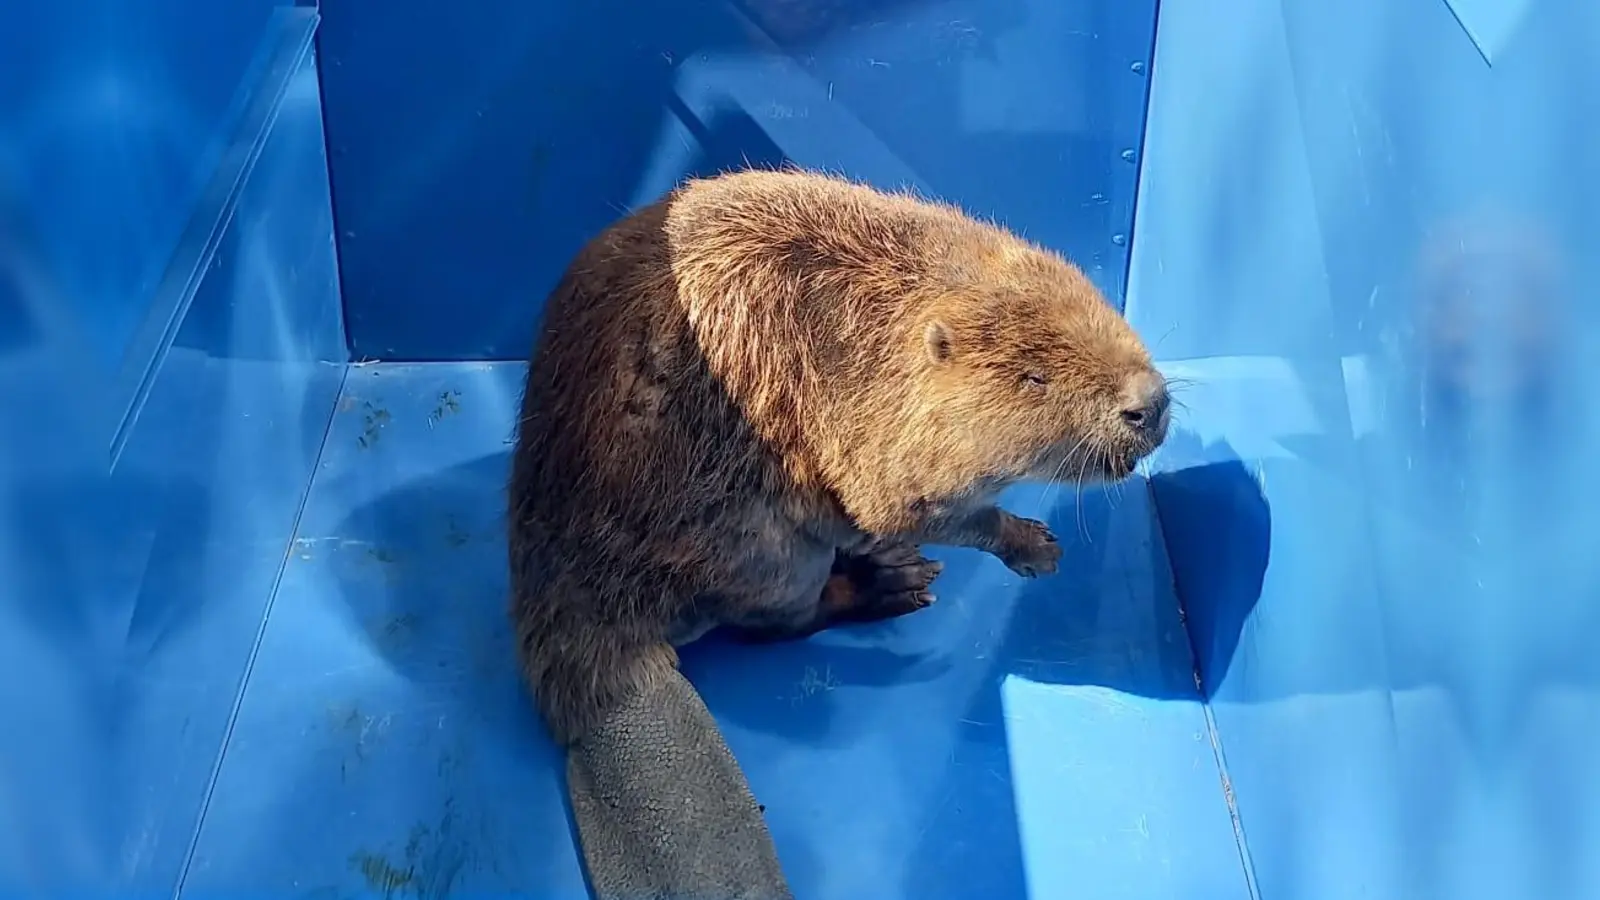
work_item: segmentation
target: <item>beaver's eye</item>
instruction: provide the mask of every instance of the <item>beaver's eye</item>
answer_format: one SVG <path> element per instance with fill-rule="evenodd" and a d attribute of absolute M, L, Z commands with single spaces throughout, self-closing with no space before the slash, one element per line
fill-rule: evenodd
<path fill-rule="evenodd" d="M 1026 386 L 1034 388 L 1044 388 L 1047 384 L 1047 378 L 1042 374 L 1034 372 L 1030 372 L 1023 376 L 1023 382 Z"/>

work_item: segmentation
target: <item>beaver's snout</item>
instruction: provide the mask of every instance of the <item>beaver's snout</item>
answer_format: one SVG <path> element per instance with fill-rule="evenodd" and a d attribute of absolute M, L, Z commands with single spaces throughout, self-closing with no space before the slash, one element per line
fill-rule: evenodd
<path fill-rule="evenodd" d="M 1144 369 L 1128 377 L 1124 387 L 1120 416 L 1141 444 L 1146 448 L 1153 449 L 1164 441 L 1169 423 L 1171 399 L 1166 380 L 1160 373 L 1152 369 Z"/>

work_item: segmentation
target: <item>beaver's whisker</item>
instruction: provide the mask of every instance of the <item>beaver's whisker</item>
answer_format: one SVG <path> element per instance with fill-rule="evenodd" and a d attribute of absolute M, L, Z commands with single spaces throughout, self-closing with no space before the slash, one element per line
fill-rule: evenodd
<path fill-rule="evenodd" d="M 1047 512 L 1040 515 L 1042 519 L 1047 514 L 1049 510 L 1053 510 L 1053 506 L 1062 489 L 1062 478 L 1078 447 L 1082 446 L 1084 439 L 1080 438 L 1079 442 L 1065 454 L 1047 482 L 1049 486 L 1045 493 L 1044 508 Z"/>
<path fill-rule="evenodd" d="M 1088 440 L 1089 436 L 1085 435 L 1078 440 L 1063 458 L 1062 472 L 1067 468 L 1075 458 L 1081 459 L 1080 452 Z M 1075 518 L 1081 518 L 1082 472 L 1082 465 L 1080 464 L 1079 472 L 1074 479 L 1075 497 L 1074 496 Z"/>
<path fill-rule="evenodd" d="M 1112 465 L 1112 457 L 1108 445 L 1102 441 L 1098 441 L 1094 449 L 1099 461 L 1099 466 L 1107 473 L 1107 477 L 1103 479 L 1100 486 L 1109 508 L 1116 509 L 1115 499 L 1112 489 L 1114 483 L 1111 477 L 1114 473 Z"/>
<path fill-rule="evenodd" d="M 1039 518 L 1046 519 L 1051 515 L 1062 489 L 1062 482 L 1070 457 L 1063 457 L 1052 472 L 1048 480 Z"/>
<path fill-rule="evenodd" d="M 1092 538 L 1089 533 L 1083 511 L 1083 486 L 1085 474 L 1093 453 L 1085 451 L 1081 456 L 1079 469 L 1075 479 L 1076 491 L 1075 517 L 1079 533 L 1085 542 L 1092 545 Z"/>

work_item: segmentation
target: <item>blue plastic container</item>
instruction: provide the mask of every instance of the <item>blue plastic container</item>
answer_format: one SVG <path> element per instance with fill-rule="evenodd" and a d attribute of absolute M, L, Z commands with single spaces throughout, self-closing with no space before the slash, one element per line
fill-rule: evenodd
<path fill-rule="evenodd" d="M 707 642 L 684 657 L 764 804 L 797 896 L 810 900 L 993 898 L 1132 900 L 1591 900 L 1600 896 L 1600 652 L 1599 410 L 1583 359 L 1600 345 L 1600 61 L 1600 5 L 1583 0 L 1168 0 L 595 0 L 585 3 L 237 0 L 78 0 L 0 9 L 0 386 L 11 410 L 0 436 L 0 897 L 584 897 L 552 750 L 519 686 L 503 618 L 502 486 L 522 367 L 545 292 L 587 236 L 690 174 L 790 162 L 941 196 L 1071 255 L 1118 301 L 1181 387 L 1179 427 L 1148 473 L 1113 491 L 1018 490 L 1009 505 L 1053 522 L 1067 549 L 1061 575 L 1023 584 L 992 559 L 950 551 L 937 607 L 900 621 L 757 650 Z"/>

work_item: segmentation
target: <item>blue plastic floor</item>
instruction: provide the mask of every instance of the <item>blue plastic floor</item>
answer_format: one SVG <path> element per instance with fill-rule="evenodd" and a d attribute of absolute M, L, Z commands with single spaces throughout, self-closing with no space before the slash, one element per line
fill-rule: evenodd
<path fill-rule="evenodd" d="M 709 640 L 685 653 L 685 667 L 717 715 L 766 812 L 797 895 L 805 900 L 1094 897 L 1098 900 L 1242 900 L 1248 894 L 1215 751 L 1143 483 L 1112 492 L 1055 490 L 1016 495 L 1009 507 L 1053 520 L 1067 550 L 1061 575 L 1024 584 L 992 558 L 949 552 L 935 607 L 894 623 L 824 634 L 807 642 L 756 649 Z M 449 364 L 353 366 L 345 384 L 210 801 L 184 891 L 186 896 L 461 897 L 517 894 L 551 900 L 585 896 L 565 816 L 555 757 L 521 691 L 504 622 L 503 479 L 522 369 L 518 364 Z"/>

